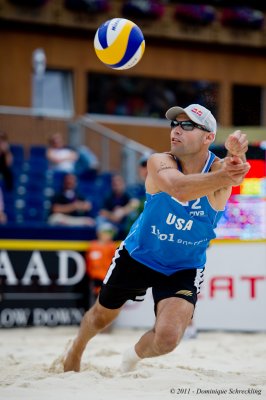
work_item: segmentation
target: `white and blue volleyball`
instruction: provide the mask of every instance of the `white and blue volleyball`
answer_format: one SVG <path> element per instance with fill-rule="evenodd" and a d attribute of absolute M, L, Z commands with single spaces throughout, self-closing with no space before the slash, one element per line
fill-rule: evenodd
<path fill-rule="evenodd" d="M 139 62 L 143 55 L 145 50 L 145 42 L 143 34 L 140 28 L 132 21 L 122 18 L 114 18 L 103 23 L 98 29 L 95 35 L 94 42 L 94 46 L 97 57 L 108 67 L 119 70 L 132 68 L 134 66 Z"/>

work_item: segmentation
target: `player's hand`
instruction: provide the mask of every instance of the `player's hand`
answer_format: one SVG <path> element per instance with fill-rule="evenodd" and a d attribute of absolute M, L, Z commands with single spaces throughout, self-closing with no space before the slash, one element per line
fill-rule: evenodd
<path fill-rule="evenodd" d="M 245 176 L 248 172 L 250 168 L 250 164 L 247 162 L 243 162 L 240 157 L 236 156 L 231 156 L 233 157 L 226 157 L 224 160 L 222 168 L 224 173 L 226 173 L 227 177 L 230 179 L 231 183 L 232 186 L 239 185 L 243 180 Z"/>
<path fill-rule="evenodd" d="M 225 147 L 232 156 L 237 156 L 241 157 L 242 156 L 247 152 L 248 148 L 248 142 L 246 134 L 242 133 L 239 129 L 233 133 L 229 135 L 225 142 Z"/>

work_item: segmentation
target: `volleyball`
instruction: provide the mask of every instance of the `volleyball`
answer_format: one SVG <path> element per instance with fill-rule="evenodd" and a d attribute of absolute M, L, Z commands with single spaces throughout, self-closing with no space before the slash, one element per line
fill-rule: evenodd
<path fill-rule="evenodd" d="M 127 19 L 121 18 L 114 18 L 107 21 L 100 26 L 96 32 L 94 40 L 94 46 L 96 54 L 100 61 L 110 68 L 120 70 L 132 68 L 134 66 L 139 62 L 143 55 L 145 50 L 145 42 L 143 34 L 140 28 L 133 22 Z"/>

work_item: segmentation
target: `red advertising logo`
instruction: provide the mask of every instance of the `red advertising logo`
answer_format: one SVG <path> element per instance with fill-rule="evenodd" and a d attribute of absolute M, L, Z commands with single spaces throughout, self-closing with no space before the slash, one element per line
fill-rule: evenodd
<path fill-rule="evenodd" d="M 232 299 L 237 297 L 236 286 L 240 285 L 243 281 L 244 289 L 249 299 L 256 299 L 258 296 L 258 292 L 261 288 L 259 283 L 266 280 L 266 276 L 257 275 L 259 276 L 241 276 L 237 279 L 232 276 L 215 276 L 210 279 L 208 283 L 208 287 L 207 291 L 208 297 L 212 299 L 216 298 L 219 293 L 221 292 L 225 293 L 228 299 Z M 198 298 L 203 298 L 202 293 Z"/>

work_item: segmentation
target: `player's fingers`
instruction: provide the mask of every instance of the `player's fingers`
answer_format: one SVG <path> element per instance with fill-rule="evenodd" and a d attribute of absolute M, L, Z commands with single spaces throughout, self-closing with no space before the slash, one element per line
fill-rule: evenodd
<path fill-rule="evenodd" d="M 234 131 L 234 133 L 232 135 L 233 138 L 237 138 L 237 139 L 241 137 L 242 133 L 241 130 L 238 130 Z"/>
<path fill-rule="evenodd" d="M 245 171 L 245 170 L 250 168 L 250 164 L 249 163 L 245 163 L 241 162 L 242 163 L 228 163 L 226 166 L 226 170 L 230 172 L 235 171 L 233 172 L 238 172 Z"/>
<path fill-rule="evenodd" d="M 246 153 L 248 149 L 248 145 L 246 144 L 245 143 L 242 147 L 242 151 Z"/>
<path fill-rule="evenodd" d="M 249 171 L 250 167 L 250 164 L 246 163 L 241 166 L 243 168 L 239 168 L 230 170 L 230 173 L 233 174 L 239 175 L 244 174 L 245 174 Z"/>
<path fill-rule="evenodd" d="M 242 134 L 238 139 L 238 142 L 242 144 L 247 143 L 248 143 L 247 139 L 246 134 Z"/>

